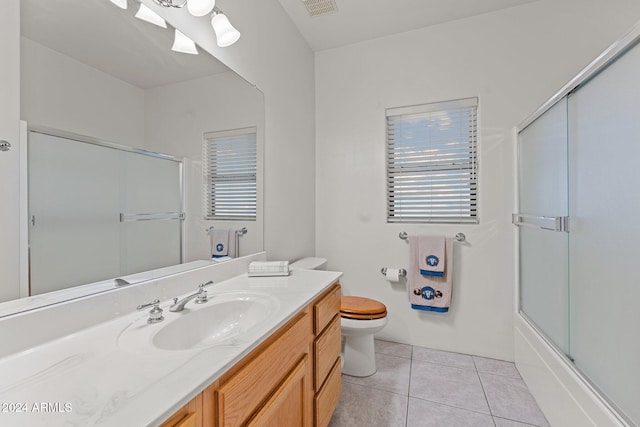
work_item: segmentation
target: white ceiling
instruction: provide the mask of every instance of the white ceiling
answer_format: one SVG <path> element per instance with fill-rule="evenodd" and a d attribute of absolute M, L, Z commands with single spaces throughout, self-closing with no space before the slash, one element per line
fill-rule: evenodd
<path fill-rule="evenodd" d="M 374 0 L 336 0 L 338 11 L 332 14 L 312 17 L 309 16 L 302 0 L 279 0 L 314 52 L 412 30 L 495 11 L 532 2 L 537 0 Z"/>
<path fill-rule="evenodd" d="M 23 36 L 140 88 L 145 89 L 193 79 L 228 71 L 227 67 L 201 49 L 198 56 L 170 51 L 173 41 L 173 30 L 161 28 L 140 20 L 134 17 L 138 3 L 134 1 L 129 1 L 129 8 L 125 10 L 120 9 L 107 0 L 21 0 L 21 31 Z"/>

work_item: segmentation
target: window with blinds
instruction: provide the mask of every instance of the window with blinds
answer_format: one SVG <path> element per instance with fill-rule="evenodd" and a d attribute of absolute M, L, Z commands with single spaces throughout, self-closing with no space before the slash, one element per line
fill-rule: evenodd
<path fill-rule="evenodd" d="M 256 127 L 232 130 L 206 133 L 204 137 L 203 164 L 204 180 L 204 199 L 205 219 L 222 220 L 256 220 L 256 178 L 257 160 Z"/>
<path fill-rule="evenodd" d="M 477 182 L 478 165 L 477 158 L 477 97 L 459 100 L 399 108 L 387 109 L 387 222 L 398 223 L 478 223 L 477 214 L 478 187 Z"/>

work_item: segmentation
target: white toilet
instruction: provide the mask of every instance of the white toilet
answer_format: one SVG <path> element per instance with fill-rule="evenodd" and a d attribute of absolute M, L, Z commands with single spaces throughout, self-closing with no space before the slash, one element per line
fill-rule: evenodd
<path fill-rule="evenodd" d="M 388 321 L 386 307 L 381 303 L 372 299 L 354 296 L 343 296 L 341 300 L 341 324 L 343 343 L 342 361 L 343 365 L 342 372 L 347 375 L 361 377 L 373 375 L 376 371 L 374 340 L 374 334 L 384 328 Z M 313 269 L 320 270 L 326 269 L 327 260 L 323 258 L 311 257 L 302 259 L 290 264 L 291 270 Z"/>

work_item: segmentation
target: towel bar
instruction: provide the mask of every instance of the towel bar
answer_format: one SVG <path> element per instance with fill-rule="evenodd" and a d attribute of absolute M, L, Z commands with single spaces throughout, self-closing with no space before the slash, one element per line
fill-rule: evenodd
<path fill-rule="evenodd" d="M 463 242 L 466 241 L 466 235 L 463 233 L 459 232 L 454 236 L 455 240 L 459 242 Z M 405 240 L 408 238 L 408 234 L 404 231 L 399 233 L 399 238 L 403 240 Z"/>

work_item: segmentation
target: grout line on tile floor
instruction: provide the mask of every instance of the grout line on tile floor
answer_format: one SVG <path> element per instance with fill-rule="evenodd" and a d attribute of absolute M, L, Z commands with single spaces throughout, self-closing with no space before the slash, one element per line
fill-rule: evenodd
<path fill-rule="evenodd" d="M 487 406 L 489 410 L 494 427 L 496 426 L 496 424 L 493 412 L 489 401 L 487 395 L 484 385 L 480 376 L 480 372 L 476 363 L 475 359 L 472 356 L 472 359 L 474 366 L 476 370 L 476 374 L 480 383 L 485 399 L 487 403 Z"/>
<path fill-rule="evenodd" d="M 423 398 L 414 396 L 409 396 L 410 399 L 414 399 L 419 400 L 425 402 L 432 403 L 438 405 L 445 406 L 459 410 L 476 413 L 477 414 L 488 416 L 493 418 L 493 415 L 487 413 L 472 409 L 466 408 L 467 407 L 458 406 L 448 403 L 444 403 L 440 401 L 437 401 Z M 539 426 L 534 426 L 537 427 Z"/>
<path fill-rule="evenodd" d="M 413 352 L 414 346 L 411 346 L 410 351 L 409 375 L 409 378 L 407 392 L 407 402 L 405 414 L 405 427 L 408 427 L 409 415 L 409 410 L 411 391 L 411 375 L 413 367 Z"/>
<path fill-rule="evenodd" d="M 371 389 L 401 396 L 406 397 L 408 397 L 408 394 L 400 393 L 386 389 L 381 388 L 377 387 L 374 385 L 367 385 L 355 382 L 350 382 L 352 381 L 345 380 L 345 382 L 347 382 L 352 385 L 362 387 L 367 389 Z M 344 379 L 345 374 L 341 374 L 343 375 L 343 381 Z"/>

